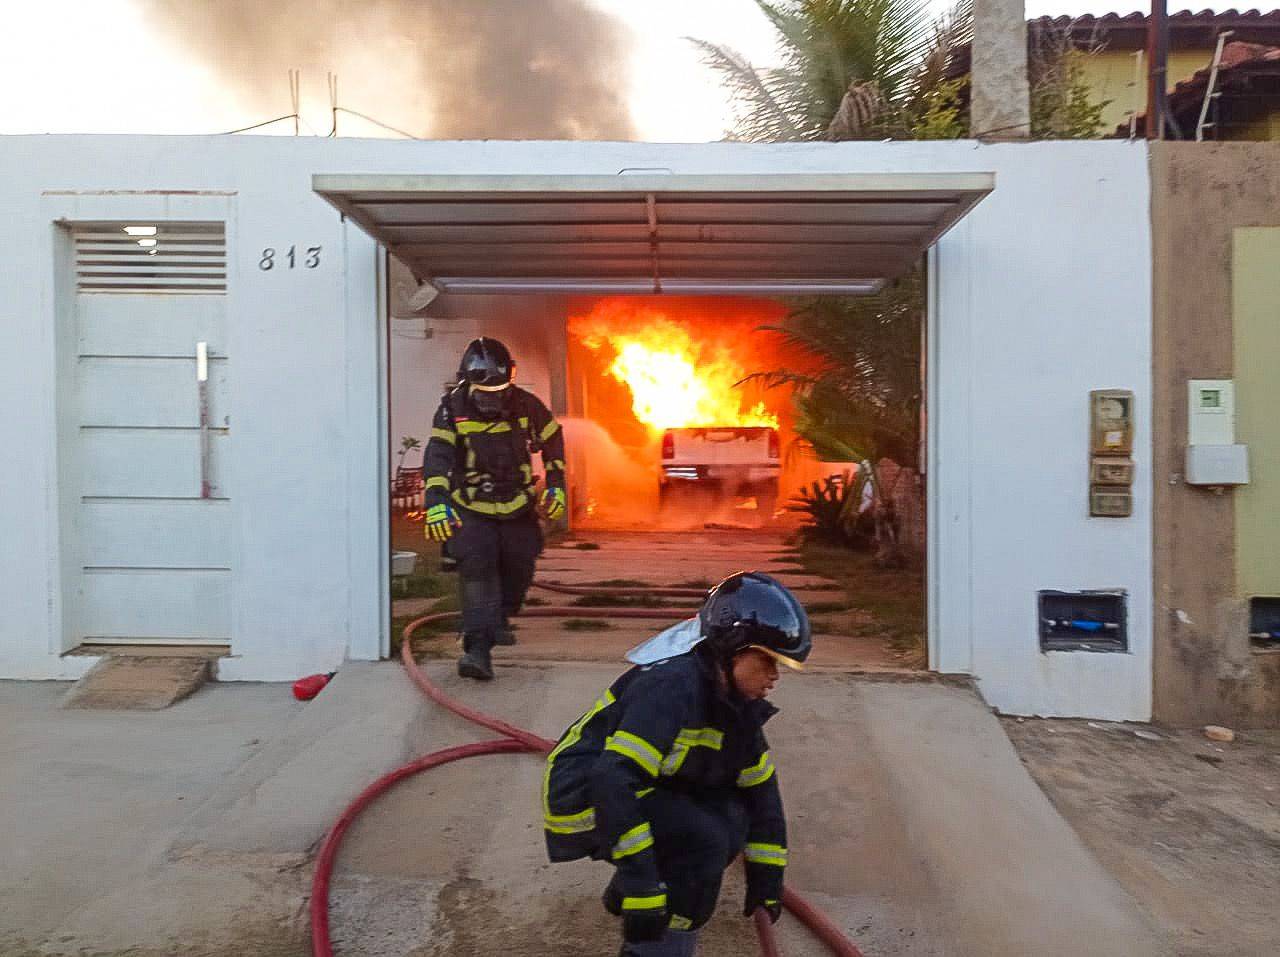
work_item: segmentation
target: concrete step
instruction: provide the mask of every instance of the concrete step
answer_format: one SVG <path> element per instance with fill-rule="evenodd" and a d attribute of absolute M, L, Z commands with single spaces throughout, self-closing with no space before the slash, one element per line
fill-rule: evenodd
<path fill-rule="evenodd" d="M 206 657 L 178 656 L 138 656 L 134 654 L 109 654 L 99 662 L 66 693 L 61 703 L 61 708 L 74 709 L 134 710 L 161 710 L 190 695 L 209 680 L 211 659 Z"/>

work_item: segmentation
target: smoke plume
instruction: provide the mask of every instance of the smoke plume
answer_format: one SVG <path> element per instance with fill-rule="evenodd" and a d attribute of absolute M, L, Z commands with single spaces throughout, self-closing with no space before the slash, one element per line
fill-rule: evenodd
<path fill-rule="evenodd" d="M 137 0 L 156 30 L 202 63 L 244 102 L 246 122 L 291 113 L 287 70 L 302 69 L 306 116 L 327 115 L 326 73 L 339 74 L 339 104 L 417 135 L 435 138 L 568 139 L 630 139 L 634 133 L 624 98 L 629 39 L 624 26 L 582 0 L 167 0 Z"/>

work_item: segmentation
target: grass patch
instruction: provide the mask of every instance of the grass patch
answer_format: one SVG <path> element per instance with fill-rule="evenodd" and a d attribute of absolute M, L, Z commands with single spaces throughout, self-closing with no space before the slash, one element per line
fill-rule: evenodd
<path fill-rule="evenodd" d="M 643 580 L 618 578 L 619 579 L 609 579 L 592 582 L 577 587 L 604 588 L 650 588 L 654 587 L 651 582 L 641 581 Z"/>
<path fill-rule="evenodd" d="M 419 561 L 413 574 L 404 578 L 392 578 L 391 593 L 393 599 L 418 598 L 434 598 L 441 597 L 457 589 L 453 579 L 447 577 L 449 573 L 442 573 L 438 569 L 433 570 L 420 556 Z"/>
<path fill-rule="evenodd" d="M 698 589 L 703 590 L 710 589 L 715 583 L 705 578 L 683 581 L 674 583 L 667 587 L 680 588 Z"/>
<path fill-rule="evenodd" d="M 801 545 L 802 564 L 808 573 L 832 580 L 845 594 L 845 601 L 815 602 L 808 606 L 811 616 L 830 615 L 815 621 L 815 630 L 861 637 L 882 637 L 907 666 L 923 668 L 927 662 L 924 575 L 921 567 L 889 569 L 878 566 L 872 555 L 817 541 Z"/>
<path fill-rule="evenodd" d="M 585 618 L 571 618 L 563 621 L 562 626 L 564 630 L 575 632 L 595 632 L 612 630 L 615 626 L 605 619 Z"/>
<path fill-rule="evenodd" d="M 598 543 L 585 541 L 583 542 L 578 542 L 570 546 L 572 549 L 585 551 L 594 550 L 599 550 L 602 546 Z"/>
<path fill-rule="evenodd" d="M 580 596 L 572 601 L 571 605 L 577 607 L 602 607 L 611 608 L 634 607 L 650 608 L 657 607 L 662 608 L 674 606 L 671 601 L 646 595 L 619 595 L 602 594 Z"/>
<path fill-rule="evenodd" d="M 810 602 L 805 606 L 806 610 L 811 617 L 825 614 L 849 611 L 854 607 L 848 601 L 840 600 L 834 600 L 832 601 L 818 601 Z"/>
<path fill-rule="evenodd" d="M 550 603 L 546 600 L 536 596 L 531 596 L 525 598 L 524 606 L 529 607 L 536 607 L 545 606 Z"/>
<path fill-rule="evenodd" d="M 415 656 L 429 651 L 429 646 L 438 639 L 445 638 L 452 639 L 458 632 L 459 618 L 456 614 L 449 617 L 428 622 L 416 629 L 413 637 Z M 391 656 L 399 656 L 404 628 L 419 616 L 393 616 L 391 623 Z M 459 610 L 460 604 L 456 591 L 444 596 L 428 613 L 433 615 L 445 612 L 455 612 Z"/>

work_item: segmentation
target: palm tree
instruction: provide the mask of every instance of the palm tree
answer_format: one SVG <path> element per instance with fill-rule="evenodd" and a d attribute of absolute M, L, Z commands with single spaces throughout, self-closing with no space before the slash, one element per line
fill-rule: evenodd
<path fill-rule="evenodd" d="M 924 0 L 754 0 L 778 32 L 783 65 L 772 69 L 759 69 L 727 46 L 693 38 L 708 64 L 719 73 L 741 110 L 733 135 L 740 140 L 765 141 L 878 138 L 892 134 L 916 139 L 923 119 L 929 117 L 934 139 L 937 135 L 936 111 L 955 95 L 956 84 L 946 81 L 944 71 L 950 50 L 968 38 L 972 20 L 971 0 L 962 0 L 950 15 L 934 21 Z M 964 134 L 957 122 L 945 129 L 952 137 Z"/>
<path fill-rule="evenodd" d="M 871 297 L 820 297 L 800 299 L 781 324 L 763 328 L 780 336 L 782 352 L 806 357 L 799 363 L 753 374 L 746 379 L 770 387 L 792 388 L 798 446 L 811 450 L 824 460 L 860 462 L 859 481 L 869 482 L 873 491 L 874 536 L 880 560 L 891 565 L 901 560 L 896 523 L 898 490 L 883 484 L 878 464 L 887 458 L 901 467 L 893 471 L 895 484 L 907 472 L 919 468 L 923 391 L 920 373 L 924 291 L 923 270 L 919 268 Z M 839 514 L 839 526 L 846 534 L 855 528 L 860 495 L 853 496 Z"/>
<path fill-rule="evenodd" d="M 922 393 L 919 358 L 922 333 L 923 270 L 917 270 L 870 297 L 820 297 L 801 299 L 781 324 L 764 328 L 778 335 L 786 351 L 810 357 L 798 367 L 785 367 L 753 374 L 747 378 L 768 387 L 793 388 L 798 431 L 822 458 L 840 461 L 878 461 L 887 458 L 908 469 L 918 466 Z"/>

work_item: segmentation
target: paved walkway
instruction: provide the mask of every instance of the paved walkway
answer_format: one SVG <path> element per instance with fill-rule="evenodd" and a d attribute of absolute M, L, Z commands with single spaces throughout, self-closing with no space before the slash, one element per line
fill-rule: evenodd
<path fill-rule="evenodd" d="M 794 550 L 783 543 L 783 530 L 733 530 L 676 532 L 585 532 L 573 541 L 548 547 L 538 563 L 538 580 L 573 586 L 626 583 L 632 587 L 704 587 L 740 570 L 758 570 L 773 575 L 791 588 L 806 605 L 844 600 L 844 594 L 832 581 L 803 572 Z M 621 660 L 626 651 L 668 625 L 689 616 L 698 599 L 670 599 L 674 606 L 667 620 L 616 618 L 606 624 L 565 628 L 565 618 L 538 618 L 537 606 L 573 606 L 578 598 L 534 587 L 530 594 L 535 604 L 517 622 L 520 645 L 495 652 L 504 662 L 561 660 L 613 662 Z M 896 673 L 905 671 L 882 640 L 872 637 L 817 635 L 811 663 L 816 670 L 831 669 L 847 672 Z M 414 614 L 398 602 L 395 615 Z"/>

